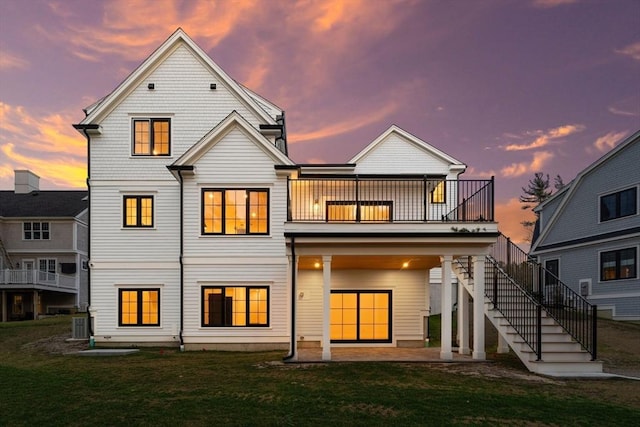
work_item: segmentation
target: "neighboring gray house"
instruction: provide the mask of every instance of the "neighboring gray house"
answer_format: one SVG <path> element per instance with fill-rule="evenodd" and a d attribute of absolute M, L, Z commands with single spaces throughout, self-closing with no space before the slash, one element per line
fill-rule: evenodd
<path fill-rule="evenodd" d="M 539 232 L 534 239 L 531 252 L 546 269 L 556 273 L 557 278 L 598 306 L 599 313 L 617 320 L 640 320 L 640 279 L 638 273 L 638 258 L 640 250 L 640 210 L 638 206 L 640 181 L 640 131 L 637 131 L 604 156 L 579 173 L 573 181 L 535 209 L 539 216 Z M 558 280 L 548 276 L 546 280 Z"/>
<path fill-rule="evenodd" d="M 88 206 L 87 191 L 39 191 L 39 176 L 29 171 L 18 169 L 15 173 L 15 191 L 0 191 L 0 321 L 35 319 L 40 315 L 70 312 L 74 310 L 86 310 L 88 274 L 86 266 L 88 238 L 87 210 Z"/>

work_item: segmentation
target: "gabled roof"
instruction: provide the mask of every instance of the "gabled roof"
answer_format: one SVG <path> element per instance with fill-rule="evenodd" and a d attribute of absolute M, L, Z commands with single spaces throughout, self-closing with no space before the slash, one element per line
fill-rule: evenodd
<path fill-rule="evenodd" d="M 160 47 L 156 50 L 110 94 L 85 109 L 87 116 L 81 121 L 81 125 L 100 122 L 107 115 L 132 91 L 143 81 L 170 55 L 181 45 L 186 46 L 202 63 L 206 65 L 216 78 L 223 82 L 228 89 L 264 122 L 270 124 L 276 124 L 275 118 L 264 109 L 256 99 L 255 94 L 251 95 L 229 76 L 179 27 Z"/>
<path fill-rule="evenodd" d="M 75 217 L 88 208 L 87 191 L 34 191 L 30 193 L 19 193 L 17 194 L 13 191 L 0 191 L 0 217 L 9 218 L 23 218 L 36 217 L 40 218 L 69 217 Z"/>
<path fill-rule="evenodd" d="M 418 148 L 447 162 L 453 165 L 458 165 L 463 168 L 467 168 L 465 164 L 459 161 L 434 147 L 417 137 L 395 125 L 392 125 L 377 138 L 346 163 L 358 163 L 375 149 L 380 144 L 387 139 L 390 135 L 395 133 Z"/>
<path fill-rule="evenodd" d="M 589 174 L 631 145 L 640 142 L 640 130 L 638 130 L 600 158 L 579 173 L 573 181 L 572 181 L 564 188 L 542 204 L 534 209 L 537 212 L 543 209 L 551 200 L 555 200 L 558 196 L 563 198 L 552 216 L 547 222 L 545 226 L 541 231 L 539 237 L 534 242 L 530 252 L 534 254 L 536 250 L 548 235 L 550 231 L 561 215 L 577 190 L 580 186 L 582 180 Z"/>
<path fill-rule="evenodd" d="M 170 170 L 178 169 L 185 166 L 192 166 L 206 153 L 210 150 L 229 132 L 234 128 L 238 128 L 242 131 L 268 155 L 278 164 L 292 166 L 296 164 L 279 150 L 263 135 L 244 118 L 238 112 L 234 110 L 224 119 L 190 148 L 171 165 L 169 167 Z"/>

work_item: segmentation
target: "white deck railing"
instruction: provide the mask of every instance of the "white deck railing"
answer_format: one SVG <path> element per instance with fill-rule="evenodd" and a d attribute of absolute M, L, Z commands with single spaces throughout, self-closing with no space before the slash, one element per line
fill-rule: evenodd
<path fill-rule="evenodd" d="M 45 271 L 31 270 L 24 270 L 6 269 L 4 270 L 0 270 L 0 284 L 23 285 L 44 285 L 59 288 L 72 289 L 76 289 L 76 279 L 73 277 Z"/>

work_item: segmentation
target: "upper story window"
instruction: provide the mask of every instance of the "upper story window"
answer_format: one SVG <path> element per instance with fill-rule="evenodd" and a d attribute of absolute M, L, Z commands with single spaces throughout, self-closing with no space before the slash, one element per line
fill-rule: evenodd
<path fill-rule="evenodd" d="M 430 195 L 431 203 L 445 203 L 446 199 L 445 200 L 446 190 L 446 181 L 442 181 L 438 182 L 434 189 L 431 191 Z"/>
<path fill-rule="evenodd" d="M 269 193 L 267 189 L 202 189 L 202 228 L 201 233 L 205 235 L 212 234 L 238 235 L 251 234 L 265 235 L 269 233 Z"/>
<path fill-rule="evenodd" d="M 56 267 L 57 263 L 56 259 L 39 259 L 39 271 L 51 273 L 56 273 Z"/>
<path fill-rule="evenodd" d="M 605 281 L 637 278 L 637 248 L 633 247 L 624 249 L 609 251 L 600 253 L 600 259 L 601 281 Z"/>
<path fill-rule="evenodd" d="M 170 119 L 166 118 L 156 118 L 152 119 L 133 119 L 133 145 L 132 150 L 134 156 L 168 156 L 170 153 Z"/>
<path fill-rule="evenodd" d="M 637 214 L 637 191 L 636 187 L 631 188 L 606 195 L 600 197 L 600 221 L 606 221 L 622 217 L 633 215 Z"/>
<path fill-rule="evenodd" d="M 23 222 L 23 240 L 50 240 L 50 226 L 49 222 Z"/>
<path fill-rule="evenodd" d="M 145 228 L 149 228 L 153 227 L 153 196 L 124 196 L 123 203 L 124 208 L 123 217 L 123 227 Z"/>

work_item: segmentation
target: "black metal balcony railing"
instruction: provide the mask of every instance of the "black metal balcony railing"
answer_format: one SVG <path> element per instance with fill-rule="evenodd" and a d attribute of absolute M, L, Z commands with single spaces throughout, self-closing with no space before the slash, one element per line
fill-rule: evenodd
<path fill-rule="evenodd" d="M 426 178 L 377 179 L 354 176 L 353 178 L 312 178 L 290 179 L 288 187 L 288 221 L 299 222 L 474 222 L 494 221 L 494 180 L 450 180 Z"/>

